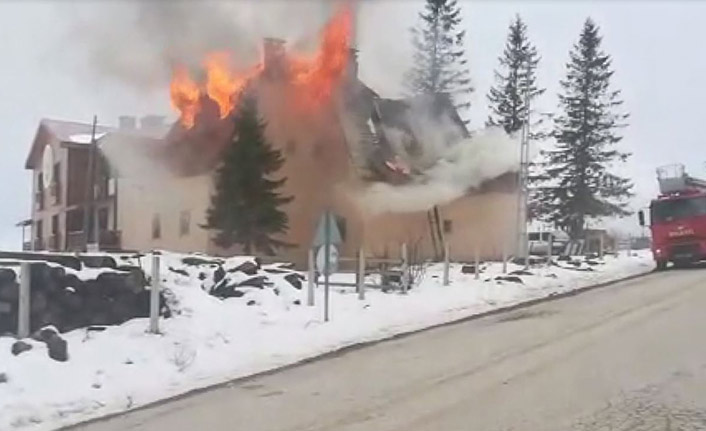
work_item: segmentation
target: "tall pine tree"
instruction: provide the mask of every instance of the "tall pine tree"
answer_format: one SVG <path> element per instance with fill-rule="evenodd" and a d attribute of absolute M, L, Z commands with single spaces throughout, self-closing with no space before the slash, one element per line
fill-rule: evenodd
<path fill-rule="evenodd" d="M 284 162 L 281 151 L 272 149 L 265 137 L 265 124 L 259 117 L 256 100 L 248 98 L 243 101 L 235 118 L 235 125 L 231 142 L 225 151 L 223 161 L 216 174 L 215 183 L 215 192 L 211 199 L 211 205 L 207 212 L 207 222 L 205 228 L 216 231 L 215 242 L 220 246 L 227 248 L 237 244 L 242 245 L 244 253 L 260 252 L 271 255 L 277 248 L 289 246 L 285 242 L 275 239 L 272 235 L 283 234 L 288 230 L 288 217 L 279 207 L 291 201 L 292 197 L 283 197 L 278 190 L 285 184 L 286 178 L 272 180 L 271 176 L 280 169 Z"/>
<path fill-rule="evenodd" d="M 610 81 L 613 73 L 610 56 L 602 52 L 598 26 L 589 18 L 585 23 L 578 42 L 570 53 L 570 60 L 567 66 L 567 76 L 561 83 L 562 91 L 559 96 L 560 107 L 563 112 L 555 118 L 553 134 L 557 142 L 555 149 L 546 152 L 549 183 L 542 188 L 542 204 L 547 215 L 547 219 L 566 231 L 574 238 L 582 237 L 588 218 L 628 215 L 626 200 L 631 196 L 632 185 L 630 181 L 611 172 L 617 162 L 625 162 L 630 155 L 617 150 L 616 145 L 622 138 L 616 130 L 624 126 L 628 115 L 619 111 L 621 105 L 620 92 L 610 89 Z"/>
<path fill-rule="evenodd" d="M 528 41 L 527 27 L 518 14 L 510 25 L 507 39 L 503 53 L 499 58 L 500 68 L 494 72 L 496 84 L 490 90 L 487 96 L 489 102 L 490 114 L 485 126 L 494 127 L 501 127 L 510 135 L 518 135 L 530 116 L 529 138 L 534 142 L 545 139 L 547 134 L 542 128 L 543 124 L 543 118 L 535 114 L 534 103 L 538 96 L 544 93 L 545 89 L 538 86 L 536 72 L 540 58 L 535 46 Z M 542 211 L 536 186 L 542 177 L 541 168 L 537 165 L 531 162 L 528 182 L 529 190 L 528 217 L 535 220 Z"/>
<path fill-rule="evenodd" d="M 471 106 L 467 98 L 473 90 L 464 46 L 465 30 L 460 29 L 462 23 L 461 10 L 457 0 L 426 0 L 425 10 L 419 14 L 420 21 L 418 25 L 412 29 L 412 41 L 414 49 L 413 65 L 406 75 L 406 87 L 414 94 L 432 94 L 447 93 L 452 99 L 458 109 L 467 109 Z"/>
<path fill-rule="evenodd" d="M 506 44 L 502 55 L 499 59 L 500 69 L 495 71 L 496 86 L 491 87 L 487 98 L 490 104 L 490 115 L 485 125 L 501 127 L 509 134 L 515 134 L 519 132 L 527 120 L 527 109 L 526 102 L 529 101 L 530 107 L 535 99 L 546 91 L 542 88 L 539 88 L 536 82 L 536 71 L 540 58 L 535 47 L 528 40 L 526 25 L 518 14 L 509 27 L 509 32 Z M 539 125 L 540 118 L 533 125 Z"/>

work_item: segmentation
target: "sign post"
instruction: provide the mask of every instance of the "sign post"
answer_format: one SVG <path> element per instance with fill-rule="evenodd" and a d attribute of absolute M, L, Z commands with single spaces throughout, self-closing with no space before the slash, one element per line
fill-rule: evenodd
<path fill-rule="evenodd" d="M 330 274 L 336 270 L 338 265 L 338 251 L 335 245 L 342 244 L 342 239 L 333 212 L 326 210 L 319 221 L 314 240 L 314 246 L 319 248 L 316 261 L 319 271 L 324 274 L 324 321 L 329 322 L 329 307 L 330 287 L 329 280 Z"/>

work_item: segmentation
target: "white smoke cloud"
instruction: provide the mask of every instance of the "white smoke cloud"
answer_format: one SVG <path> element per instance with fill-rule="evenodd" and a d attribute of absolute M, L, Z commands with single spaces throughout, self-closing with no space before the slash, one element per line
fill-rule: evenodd
<path fill-rule="evenodd" d="M 363 208 L 370 213 L 423 211 L 453 201 L 487 181 L 501 176 L 506 173 L 518 171 L 520 162 L 520 146 L 517 138 L 508 136 L 502 129 L 490 128 L 478 131 L 470 138 L 453 137 L 457 133 L 458 127 L 451 127 L 451 121 L 447 118 L 440 121 L 433 121 L 425 117 L 415 116 L 411 122 L 413 129 L 421 144 L 424 156 L 419 160 L 404 160 L 419 168 L 423 166 L 421 174 L 415 176 L 411 182 L 403 185 L 396 185 L 380 182 L 375 182 L 361 190 L 357 197 Z M 402 134 L 392 134 L 387 136 L 399 136 Z M 399 142 L 392 145 L 399 148 Z"/>

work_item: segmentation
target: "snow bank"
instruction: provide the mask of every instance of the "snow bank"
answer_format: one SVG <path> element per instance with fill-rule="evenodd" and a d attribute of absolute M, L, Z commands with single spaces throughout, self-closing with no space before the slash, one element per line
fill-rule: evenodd
<path fill-rule="evenodd" d="M 147 334 L 148 319 L 136 319 L 101 332 L 77 330 L 63 335 L 69 344 L 70 361 L 62 363 L 50 360 L 42 343 L 34 343 L 33 349 L 16 357 L 9 352 L 14 339 L 0 337 L 0 374 L 4 373 L 7 381 L 0 380 L 0 429 L 47 430 L 128 409 L 191 390 L 289 364 L 353 344 L 380 339 L 534 299 L 650 271 L 652 267 L 651 256 L 641 251 L 632 256 L 606 257 L 605 264 L 590 266 L 583 264 L 578 268 L 544 267 L 531 269 L 533 274 L 520 276 L 524 284 L 495 281 L 501 270 L 501 264 L 489 263 L 479 280 L 461 272 L 461 265 L 451 265 L 451 286 L 441 286 L 442 265 L 430 266 L 422 283 L 405 295 L 368 290 L 366 300 L 360 302 L 352 288 L 333 288 L 331 298 L 331 322 L 324 324 L 322 316 L 323 290 L 319 289 L 316 295 L 317 307 L 305 307 L 305 289 L 299 290 L 283 279 L 282 274 L 269 274 L 275 288 L 249 290 L 246 297 L 221 300 L 209 295 L 206 290 L 217 265 L 196 266 L 181 274 L 165 269 L 181 265 L 177 255 L 166 255 L 163 272 L 166 286 L 171 290 L 175 316 L 161 321 L 162 335 Z M 233 268 L 247 258 L 224 261 L 223 268 Z M 521 268 L 511 264 L 510 271 Z M 350 278 L 347 274 L 335 278 Z"/>

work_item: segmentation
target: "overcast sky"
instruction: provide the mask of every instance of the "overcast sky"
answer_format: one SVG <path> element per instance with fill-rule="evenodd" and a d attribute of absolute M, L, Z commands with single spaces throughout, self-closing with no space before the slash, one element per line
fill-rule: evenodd
<path fill-rule="evenodd" d="M 513 16 L 518 12 L 529 26 L 529 34 L 543 58 L 538 71 L 540 82 L 548 91 L 539 103 L 544 110 L 555 111 L 558 82 L 564 74 L 569 50 L 576 41 L 585 18 L 592 17 L 601 28 L 604 50 L 613 57 L 615 89 L 622 89 L 626 108 L 631 114 L 630 125 L 624 132 L 623 148 L 634 154 L 623 170 L 635 179 L 637 196 L 633 207 L 643 207 L 656 192 L 655 167 L 683 161 L 692 173 L 706 177 L 706 146 L 702 140 L 706 95 L 706 58 L 703 54 L 703 24 L 706 20 L 706 2 L 690 1 L 523 1 L 513 2 L 489 1 L 462 1 L 472 77 L 476 88 L 471 115 L 472 127 L 481 127 L 487 116 L 486 96 Z M 135 46 L 148 45 L 116 11 L 134 7 L 134 2 L 109 2 L 19 1 L 0 1 L 0 53 L 3 67 L 0 71 L 0 171 L 2 175 L 0 183 L 0 248 L 20 246 L 19 231 L 13 224 L 30 215 L 31 179 L 23 164 L 41 117 L 89 122 L 96 113 L 101 123 L 115 125 L 118 115 L 170 114 L 167 85 L 138 86 L 111 76 L 99 76 L 85 64 L 98 39 L 102 56 L 126 55 L 120 39 L 101 40 L 95 36 L 96 28 L 119 28 Z M 410 64 L 409 27 L 416 22 L 416 15 L 423 5 L 421 0 L 370 0 L 360 10 L 358 38 L 361 78 L 382 95 L 395 97 L 401 94 L 401 76 Z M 258 6 L 252 6 L 248 20 L 284 38 L 294 33 L 279 23 L 264 27 L 258 20 Z M 140 74 L 145 51 L 137 51 L 131 72 Z M 293 1 L 281 15 L 288 22 L 307 22 L 292 16 Z M 196 26 L 174 32 L 185 40 L 200 29 Z M 277 16 L 276 6 L 271 6 L 259 15 Z M 169 2 L 149 2 L 155 7 L 163 7 Z M 632 218 L 621 223 L 625 227 L 634 225 Z M 200 2 L 184 2 L 191 7 L 199 7 Z M 247 0 L 239 0 L 232 3 L 242 6 Z M 231 17 L 220 16 L 225 25 Z"/>

